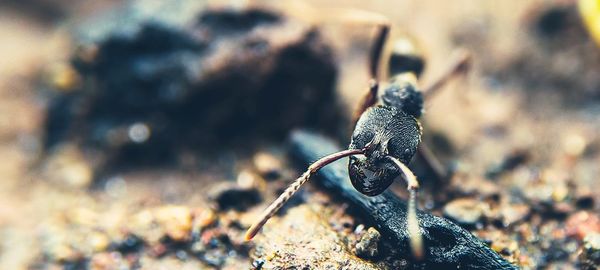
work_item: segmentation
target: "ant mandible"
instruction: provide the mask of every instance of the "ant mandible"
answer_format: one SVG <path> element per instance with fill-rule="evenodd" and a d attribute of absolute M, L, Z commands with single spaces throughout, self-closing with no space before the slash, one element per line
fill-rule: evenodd
<path fill-rule="evenodd" d="M 287 188 L 262 214 L 259 220 L 250 227 L 245 236 L 246 241 L 251 240 L 263 226 L 297 191 L 312 175 L 325 166 L 344 157 L 350 157 L 348 168 L 351 182 L 358 191 L 367 196 L 377 196 L 388 188 L 395 179 L 405 178 L 409 195 L 407 218 L 407 226 L 410 237 L 410 243 L 413 254 L 416 258 L 421 258 L 423 254 L 422 238 L 416 213 L 416 199 L 419 182 L 411 170 L 406 166 L 418 150 L 431 168 L 439 168 L 430 152 L 425 145 L 419 145 L 421 141 L 422 129 L 418 120 L 423 110 L 423 99 L 431 96 L 452 77 L 467 70 L 470 63 L 470 55 L 464 51 L 455 53 L 450 66 L 436 81 L 421 92 L 416 82 L 424 67 L 424 60 L 413 50 L 406 50 L 405 39 L 396 40 L 390 56 L 388 66 L 389 82 L 381 97 L 377 97 L 380 59 L 390 31 L 390 24 L 386 18 L 378 24 L 378 29 L 369 58 L 369 71 L 371 78 L 367 92 L 363 97 L 353 116 L 355 126 L 348 149 L 324 157 L 311 164 L 306 171 Z M 436 173 L 440 177 L 439 169 Z"/>

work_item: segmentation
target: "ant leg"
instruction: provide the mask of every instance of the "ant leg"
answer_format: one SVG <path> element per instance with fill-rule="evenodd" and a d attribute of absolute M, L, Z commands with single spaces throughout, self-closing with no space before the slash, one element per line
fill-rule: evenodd
<path fill-rule="evenodd" d="M 452 58 L 451 63 L 441 76 L 430 85 L 425 88 L 423 92 L 425 99 L 430 99 L 452 78 L 458 75 L 466 73 L 470 69 L 471 61 L 471 56 L 469 52 L 463 49 L 459 49 L 454 52 Z M 448 178 L 448 173 L 440 161 L 436 157 L 429 147 L 423 143 L 418 148 L 419 157 L 424 161 L 426 165 L 435 175 L 437 180 L 444 180 Z"/>
<path fill-rule="evenodd" d="M 451 63 L 441 76 L 436 79 L 433 83 L 424 88 L 423 93 L 426 99 L 431 99 L 449 80 L 457 75 L 466 73 L 470 69 L 471 63 L 471 54 L 467 50 L 463 49 L 457 49 L 452 55 Z"/>
<path fill-rule="evenodd" d="M 443 164 L 439 160 L 432 151 L 425 143 L 421 143 L 418 147 L 419 158 L 423 160 L 428 169 L 433 172 L 435 176 L 438 181 L 445 181 L 449 176 L 447 171 Z"/>
<path fill-rule="evenodd" d="M 407 214 L 407 227 L 409 234 L 411 247 L 413 254 L 417 259 L 421 259 L 423 256 L 423 242 L 418 219 L 416 212 L 417 205 L 416 199 L 417 193 L 419 186 L 418 180 L 414 174 L 407 166 L 397 159 L 391 156 L 387 157 L 398 166 L 402 172 L 407 183 L 407 189 L 409 192 L 409 196 Z"/>
<path fill-rule="evenodd" d="M 377 94 L 379 86 L 377 80 L 371 79 L 369 82 L 369 86 L 368 90 L 365 94 L 361 99 L 357 107 L 353 113 L 352 120 L 353 125 L 357 125 L 356 124 L 362 114 L 370 107 L 377 103 Z"/>
<path fill-rule="evenodd" d="M 245 236 L 246 241 L 251 240 L 271 217 L 296 193 L 300 186 L 307 182 L 312 175 L 325 166 L 335 161 L 345 157 L 364 153 L 365 149 L 349 149 L 334 153 L 324 157 L 311 164 L 305 172 L 298 178 L 267 208 L 262 212 L 260 219 L 249 228 Z"/>
<path fill-rule="evenodd" d="M 381 23 L 378 27 L 378 31 L 371 50 L 369 57 L 369 72 L 371 79 L 369 82 L 369 86 L 368 90 L 362 98 L 358 106 L 354 112 L 352 120 L 355 125 L 356 123 L 364 111 L 368 108 L 374 105 L 377 101 L 377 94 L 379 85 L 377 81 L 379 77 L 381 57 L 385 43 L 389 35 L 390 29 L 390 23 Z"/>

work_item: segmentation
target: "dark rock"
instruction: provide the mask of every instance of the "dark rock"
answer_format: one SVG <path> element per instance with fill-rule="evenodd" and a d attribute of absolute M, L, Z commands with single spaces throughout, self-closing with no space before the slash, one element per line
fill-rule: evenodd
<path fill-rule="evenodd" d="M 493 166 L 488 169 L 486 173 L 486 177 L 490 179 L 495 179 L 502 174 L 506 172 L 510 171 L 527 162 L 530 158 L 530 152 L 522 150 L 518 150 L 505 157 L 503 161 L 498 164 Z"/>
<path fill-rule="evenodd" d="M 470 233 L 459 226 L 443 218 L 419 211 L 418 215 L 426 249 L 424 260 L 416 261 L 411 257 L 409 252 L 399 252 L 398 256 L 402 257 L 411 262 L 414 268 L 437 269 L 517 269 L 517 267 L 511 264 Z M 348 179 L 347 166 L 347 159 L 342 159 L 322 169 L 317 175 L 321 184 L 329 190 L 347 201 L 353 209 L 362 214 L 373 223 L 381 234 L 400 251 L 410 250 L 408 231 L 406 227 L 406 214 L 407 204 L 389 190 L 378 196 L 370 197 L 364 196 L 353 188 Z M 300 160 L 304 165 L 326 155 L 340 150 L 337 144 L 320 136 L 304 132 L 296 132 L 291 137 L 292 155 Z"/>
<path fill-rule="evenodd" d="M 258 203 L 262 200 L 261 194 L 256 188 L 252 187 L 249 188 L 241 187 L 235 184 L 224 183 L 214 187 L 209 193 L 209 198 L 217 203 L 219 209 L 224 210 L 233 209 L 242 211 Z"/>
<path fill-rule="evenodd" d="M 218 152 L 227 147 L 248 147 L 250 141 L 257 140 L 284 139 L 290 128 L 302 126 L 322 127 L 333 132 L 340 132 L 331 122 L 339 115 L 334 89 L 336 70 L 331 51 L 314 28 L 271 11 L 259 9 L 236 10 L 230 9 L 204 10 L 200 1 L 181 0 L 149 5 L 139 0 L 84 25 L 75 38 L 80 48 L 74 55 L 71 63 L 81 78 L 81 87 L 68 92 L 56 93 L 50 102 L 45 125 L 45 147 L 49 149 L 64 141 L 74 141 L 93 153 L 102 153 L 109 165 L 150 164 L 173 164 L 184 151 Z"/>

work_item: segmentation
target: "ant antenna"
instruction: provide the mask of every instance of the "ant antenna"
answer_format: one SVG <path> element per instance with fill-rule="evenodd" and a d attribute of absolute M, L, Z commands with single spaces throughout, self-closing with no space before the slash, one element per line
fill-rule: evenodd
<path fill-rule="evenodd" d="M 274 202 L 270 204 L 268 208 L 264 210 L 259 221 L 253 224 L 246 233 L 245 238 L 246 241 L 251 240 L 271 217 L 295 194 L 301 186 L 308 181 L 310 177 L 320 169 L 333 162 L 345 157 L 355 155 L 363 154 L 367 149 L 348 149 L 328 155 L 318 160 L 309 166 L 307 170 L 288 187 Z"/>
<path fill-rule="evenodd" d="M 399 167 L 402 172 L 407 183 L 407 188 L 409 192 L 409 198 L 407 216 L 407 228 L 409 233 L 411 246 L 413 254 L 417 259 L 423 258 L 423 243 L 422 236 L 420 230 L 419 221 L 416 212 L 416 201 L 417 191 L 419 187 L 419 183 L 414 174 L 407 166 L 397 159 L 391 156 L 386 156 Z"/>

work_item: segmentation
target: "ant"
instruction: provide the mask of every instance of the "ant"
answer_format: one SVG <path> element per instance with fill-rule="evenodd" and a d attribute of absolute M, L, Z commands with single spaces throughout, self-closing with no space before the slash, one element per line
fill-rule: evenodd
<path fill-rule="evenodd" d="M 249 228 L 245 236 L 246 241 L 251 240 L 263 226 L 297 191 L 312 175 L 325 166 L 344 157 L 349 157 L 348 167 L 350 180 L 355 189 L 367 196 L 377 196 L 388 188 L 394 180 L 403 178 L 407 183 L 409 198 L 407 217 L 407 225 L 413 255 L 417 258 L 423 257 L 423 244 L 416 209 L 416 200 L 419 183 L 413 172 L 406 166 L 418 151 L 431 169 L 440 177 L 444 174 L 437 161 L 424 145 L 420 145 L 422 132 L 422 128 L 418 120 L 423 113 L 423 100 L 431 96 L 451 78 L 466 71 L 470 65 L 470 56 L 465 50 L 455 54 L 450 66 L 434 83 L 420 91 L 417 82 L 424 67 L 424 59 L 413 49 L 406 50 L 406 39 L 399 39 L 394 42 L 388 64 L 389 82 L 380 98 L 378 98 L 380 63 L 382 53 L 390 32 L 390 24 L 387 19 L 377 24 L 377 33 L 369 57 L 369 68 L 370 78 L 368 90 L 362 98 L 353 116 L 355 126 L 348 149 L 324 157 L 311 164 L 306 171 L 289 186 L 262 214 L 260 219 Z"/>

